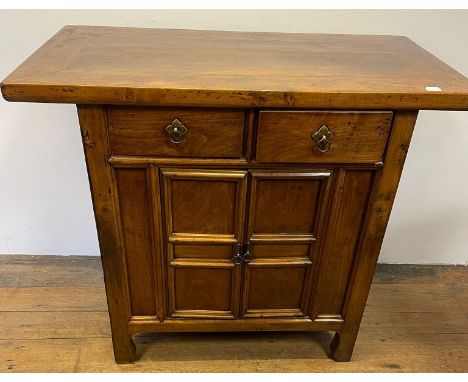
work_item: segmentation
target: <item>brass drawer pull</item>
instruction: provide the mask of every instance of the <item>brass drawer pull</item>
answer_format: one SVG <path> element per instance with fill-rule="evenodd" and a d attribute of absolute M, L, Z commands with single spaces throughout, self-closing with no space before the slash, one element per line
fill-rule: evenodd
<path fill-rule="evenodd" d="M 183 138 L 187 132 L 187 130 L 186 126 L 182 124 L 182 123 L 178 118 L 174 119 L 172 123 L 166 127 L 166 132 L 169 134 L 170 140 L 173 143 L 178 144 L 182 142 Z"/>
<path fill-rule="evenodd" d="M 334 137 L 334 135 L 328 127 L 327 125 L 322 125 L 316 132 L 311 135 L 312 139 L 316 142 L 316 147 L 319 152 L 324 153 L 328 151 L 329 151 L 332 142 Z"/>
<path fill-rule="evenodd" d="M 249 263 L 252 259 L 252 255 L 250 251 L 250 243 L 248 243 L 246 247 L 246 251 L 243 256 L 243 260 L 244 262 Z"/>
<path fill-rule="evenodd" d="M 235 265 L 239 265 L 242 263 L 243 259 L 241 255 L 241 248 L 242 248 L 241 244 L 237 244 L 236 247 L 236 253 L 233 257 L 232 260 Z"/>
<path fill-rule="evenodd" d="M 236 244 L 236 252 L 232 259 L 231 258 L 232 262 L 236 265 L 240 265 L 243 262 L 249 263 L 252 259 L 252 255 L 250 251 L 250 243 L 246 244 L 246 249 L 245 253 L 241 254 L 242 249 L 242 245 L 240 244 Z"/>

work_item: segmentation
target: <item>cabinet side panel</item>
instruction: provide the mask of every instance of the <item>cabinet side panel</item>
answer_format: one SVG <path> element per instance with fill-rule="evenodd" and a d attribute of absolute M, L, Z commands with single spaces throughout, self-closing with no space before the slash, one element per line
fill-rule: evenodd
<path fill-rule="evenodd" d="M 314 301 L 314 316 L 327 315 L 333 315 L 340 316 L 343 303 L 361 229 L 364 219 L 367 205 L 374 179 L 375 171 L 367 170 L 345 170 L 343 179 L 336 192 L 334 203 L 334 213 L 329 224 L 327 238 L 324 245 L 319 267 L 318 279 Z"/>
<path fill-rule="evenodd" d="M 358 247 L 351 277 L 348 284 L 347 294 L 343 309 L 344 324 L 331 343 L 331 353 L 333 358 L 338 361 L 349 361 L 354 347 L 379 254 L 395 196 L 418 113 L 417 111 L 397 111 L 395 115 L 391 133 L 384 160 L 384 165 L 381 170 L 373 192 L 363 227 L 362 234 Z"/>
<path fill-rule="evenodd" d="M 122 226 L 122 233 L 124 238 L 125 252 L 132 315 L 156 315 L 154 282 L 151 234 L 151 218 L 146 169 L 138 169 L 116 169 L 116 175 Z"/>
<path fill-rule="evenodd" d="M 114 352 L 116 362 L 126 362 L 135 360 L 135 348 L 128 330 L 128 323 L 131 316 L 124 254 L 123 249 L 123 243 L 120 226 L 118 199 L 114 172 L 108 161 L 110 153 L 105 113 L 102 106 L 78 105 L 78 112 L 83 143 L 93 202 L 105 281 L 107 300 L 111 324 Z"/>

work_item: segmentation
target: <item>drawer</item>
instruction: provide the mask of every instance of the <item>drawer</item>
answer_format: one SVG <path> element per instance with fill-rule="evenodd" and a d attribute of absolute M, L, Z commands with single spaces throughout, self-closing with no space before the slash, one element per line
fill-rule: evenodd
<path fill-rule="evenodd" d="M 244 127 L 244 110 L 185 108 L 124 107 L 107 107 L 107 116 L 111 150 L 114 155 L 168 156 L 181 157 L 232 158 L 239 158 L 243 156 Z"/>
<path fill-rule="evenodd" d="M 256 162 L 295 163 L 373 163 L 381 161 L 384 151 L 392 121 L 393 112 L 301 111 L 261 111 L 259 115 L 256 154 Z"/>

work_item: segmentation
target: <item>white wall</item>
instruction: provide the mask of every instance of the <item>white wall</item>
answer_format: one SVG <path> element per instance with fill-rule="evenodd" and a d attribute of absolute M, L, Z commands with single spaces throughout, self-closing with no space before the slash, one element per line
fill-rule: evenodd
<path fill-rule="evenodd" d="M 0 253 L 31 254 L 99 255 L 91 203 L 75 108 L 70 105 L 55 105 L 8 103 L 2 100 L 0 106 Z M 4 77 L 41 44 L 65 24 L 75 24 L 259 31 L 375 34 L 397 34 L 406 35 L 462 73 L 468 76 L 468 11 L 317 11 L 313 10 L 285 11 L 165 11 L 155 10 L 133 11 L 0 11 L 0 77 Z M 380 262 L 403 263 L 439 263 L 468 264 L 468 136 L 468 113 L 424 111 L 420 114 L 380 258 Z"/>

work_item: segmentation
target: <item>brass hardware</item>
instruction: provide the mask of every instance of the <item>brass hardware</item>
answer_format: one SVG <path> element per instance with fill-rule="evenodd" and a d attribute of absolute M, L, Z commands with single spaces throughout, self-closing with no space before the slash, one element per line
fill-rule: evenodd
<path fill-rule="evenodd" d="M 241 255 L 241 244 L 236 244 L 236 249 L 237 247 L 236 253 L 232 259 L 233 263 L 236 265 L 240 265 L 242 263 L 243 259 Z"/>
<path fill-rule="evenodd" d="M 244 262 L 249 263 L 252 259 L 252 255 L 250 251 L 250 244 L 249 242 L 246 246 L 246 251 L 243 255 L 243 257 L 242 257 Z"/>
<path fill-rule="evenodd" d="M 334 137 L 334 135 L 328 127 L 327 125 L 322 125 L 316 132 L 311 135 L 312 138 L 316 143 L 317 150 L 322 153 L 329 151 L 332 142 Z"/>
<path fill-rule="evenodd" d="M 174 119 L 172 123 L 166 127 L 166 132 L 169 134 L 170 140 L 173 143 L 178 144 L 182 142 L 183 138 L 187 132 L 187 130 L 186 126 L 182 124 L 182 123 L 178 118 Z"/>

